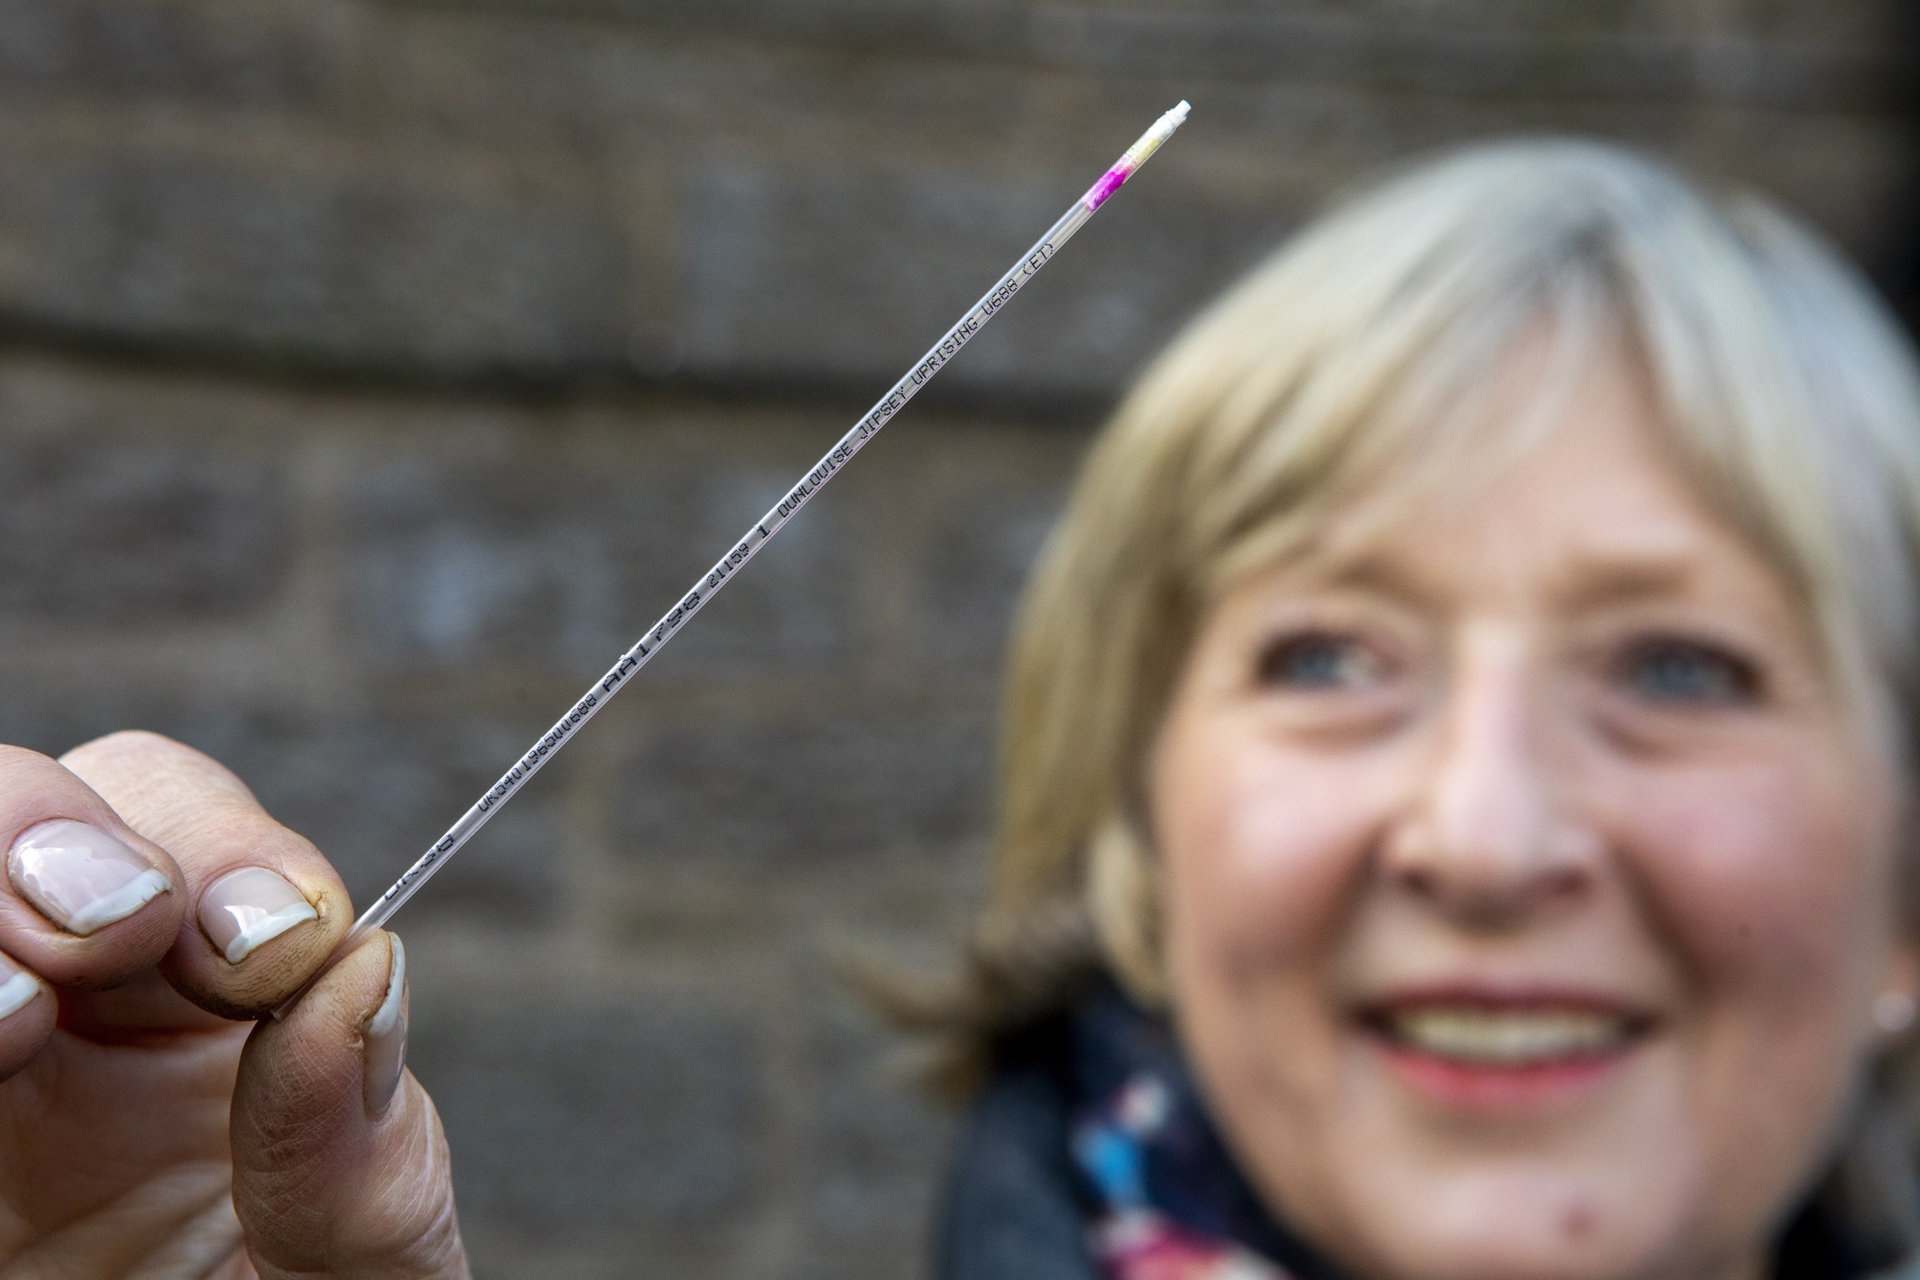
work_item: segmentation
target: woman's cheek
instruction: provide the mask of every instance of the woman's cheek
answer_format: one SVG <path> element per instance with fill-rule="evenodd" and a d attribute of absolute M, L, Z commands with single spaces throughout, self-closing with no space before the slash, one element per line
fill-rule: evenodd
<path fill-rule="evenodd" d="M 1334 949 L 1353 897 L 1368 873 L 1368 854 L 1380 829 L 1379 770 L 1350 759 L 1330 761 L 1262 742 L 1215 735 L 1207 749 L 1177 752 L 1183 763 L 1177 774 L 1164 775 L 1157 799 L 1156 828 L 1166 876 L 1169 960 L 1176 966 L 1200 964 L 1235 984 L 1254 983 L 1324 961 Z"/>
<path fill-rule="evenodd" d="M 1614 798 L 1618 849 L 1634 864 L 1625 869 L 1648 899 L 1648 913 L 1665 929 L 1709 1001 L 1737 999 L 1767 1008 L 1763 1021 L 1823 1023 L 1858 983 L 1867 981 L 1888 926 L 1892 851 L 1883 803 L 1801 762 L 1769 760 L 1621 779 Z"/>

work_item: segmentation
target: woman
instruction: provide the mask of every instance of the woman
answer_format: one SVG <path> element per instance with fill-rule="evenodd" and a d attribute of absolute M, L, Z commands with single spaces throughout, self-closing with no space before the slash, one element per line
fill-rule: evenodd
<path fill-rule="evenodd" d="M 993 1067 L 960 1148 L 941 1246 L 945 1277 L 1668 1277 L 1855 1276 L 1906 1257 L 1916 1241 L 1909 1102 L 1895 1087 L 1916 994 L 1910 846 L 1920 535 L 1920 402 L 1911 355 L 1863 288 L 1802 232 L 1756 204 L 1717 211 L 1656 165 L 1597 145 L 1530 143 L 1477 149 L 1403 177 L 1318 223 L 1194 324 L 1146 375 L 1095 450 L 1028 595 L 1013 654 L 996 893 L 963 991 L 920 1012 L 948 1034 L 956 1063 Z"/>
<path fill-rule="evenodd" d="M 926 1013 L 984 1078 L 951 1183 L 940 1262 L 949 1277 L 1665 1277 L 1858 1276 L 1903 1256 L 1918 1237 L 1898 1072 L 1920 980 L 1909 924 L 1908 780 L 1920 544 L 1920 400 L 1909 355 L 1857 284 L 1783 220 L 1755 208 L 1717 214 L 1657 167 L 1602 147 L 1536 143 L 1479 150 L 1413 174 L 1321 222 L 1197 323 L 1150 372 L 1097 448 L 1022 614 L 1009 708 L 998 885 L 964 989 Z M 7 1254 L 76 1272 L 184 1272 L 260 1274 L 464 1275 L 439 1135 L 427 1098 L 402 1071 L 404 953 L 373 941 L 248 1042 L 209 1015 L 268 1008 L 315 968 L 347 926 L 344 896 L 322 861 L 213 764 L 161 739 L 122 735 L 54 761 L 1 757 L 10 871 L 0 936 L 29 997 L 0 1022 Z M 232 1090 L 232 1220 L 220 1155 Z"/>

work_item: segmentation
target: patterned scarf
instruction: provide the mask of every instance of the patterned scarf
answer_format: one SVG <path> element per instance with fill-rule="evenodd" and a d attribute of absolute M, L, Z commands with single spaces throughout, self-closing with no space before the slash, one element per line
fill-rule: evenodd
<path fill-rule="evenodd" d="M 1106 1280 L 1337 1280 L 1334 1273 L 1275 1223 L 1240 1175 L 1215 1132 L 1164 1021 L 1145 1014 L 1110 986 L 1083 1002 L 1072 1018 L 1073 1157 L 1094 1208 L 1088 1239 Z"/>
<path fill-rule="evenodd" d="M 1096 1192 L 1101 1208 L 1090 1230 L 1092 1249 L 1108 1280 L 1293 1280 L 1286 1271 L 1236 1244 L 1192 1230 L 1154 1205 L 1147 1194 L 1147 1166 L 1164 1158 L 1162 1148 L 1180 1123 L 1167 1081 L 1143 1070 L 1129 1079 L 1111 1099 L 1081 1118 L 1074 1128 L 1073 1146 L 1076 1162 Z"/>

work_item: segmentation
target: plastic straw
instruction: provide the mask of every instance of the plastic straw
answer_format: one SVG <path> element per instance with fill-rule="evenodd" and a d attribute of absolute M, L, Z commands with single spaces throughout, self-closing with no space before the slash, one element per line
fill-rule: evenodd
<path fill-rule="evenodd" d="M 676 634 L 942 368 L 966 345 L 1167 139 L 1187 117 L 1190 105 L 1184 100 L 1154 123 L 957 323 L 753 526 L 544 734 L 360 917 L 321 972 L 389 919 Z M 305 987 L 273 1012 L 278 1019 L 304 994 Z"/>

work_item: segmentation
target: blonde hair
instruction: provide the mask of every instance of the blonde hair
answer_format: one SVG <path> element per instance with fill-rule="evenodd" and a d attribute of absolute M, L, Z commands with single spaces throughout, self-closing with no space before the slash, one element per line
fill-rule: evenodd
<path fill-rule="evenodd" d="M 1920 379 L 1905 338 L 1842 259 L 1781 213 L 1752 198 L 1712 202 L 1657 162 L 1612 146 L 1563 139 L 1479 145 L 1406 172 L 1319 219 L 1197 318 L 1146 372 L 1091 451 L 1069 505 L 1032 578 L 1016 626 L 1004 720 L 995 880 L 960 989 L 920 1013 L 976 1066 L 995 1037 L 1058 1008 L 1103 968 L 1145 1003 L 1162 999 L 1154 865 L 1145 833 L 1141 764 L 1194 631 L 1210 601 L 1242 575 L 1304 545 L 1331 513 L 1387 489 L 1465 473 L 1476 398 L 1525 333 L 1549 329 L 1562 356 L 1617 337 L 1641 360 L 1680 460 L 1702 492 L 1770 558 L 1801 598 L 1839 684 L 1903 757 L 1920 709 Z M 1894 1207 L 1884 1233 L 1913 1242 L 1912 1209 Z"/>

